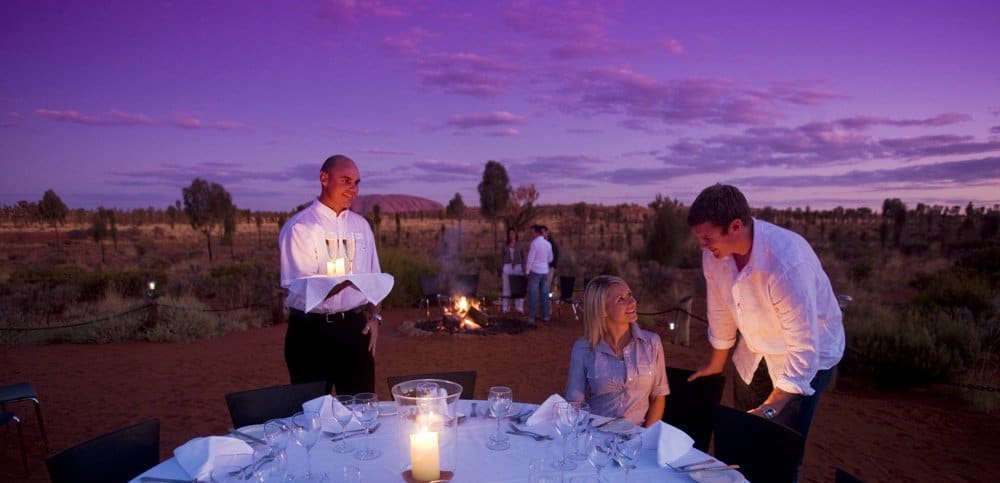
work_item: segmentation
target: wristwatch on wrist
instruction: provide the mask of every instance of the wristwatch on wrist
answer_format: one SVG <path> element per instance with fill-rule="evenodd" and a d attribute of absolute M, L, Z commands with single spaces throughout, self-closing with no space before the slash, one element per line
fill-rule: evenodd
<path fill-rule="evenodd" d="M 766 405 L 761 405 L 760 407 L 762 411 L 763 416 L 767 419 L 773 419 L 779 413 L 774 408 Z"/>
<path fill-rule="evenodd" d="M 372 317 L 376 319 L 378 321 L 379 325 L 381 325 L 383 319 L 380 313 L 376 312 L 372 312 Z"/>

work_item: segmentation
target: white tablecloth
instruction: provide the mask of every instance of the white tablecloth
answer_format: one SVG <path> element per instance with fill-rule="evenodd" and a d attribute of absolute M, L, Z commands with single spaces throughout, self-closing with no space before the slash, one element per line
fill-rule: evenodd
<path fill-rule="evenodd" d="M 550 423 L 524 429 L 553 435 L 552 441 L 535 442 L 532 438 L 510 435 L 510 449 L 503 451 L 492 451 L 486 447 L 489 436 L 496 430 L 496 419 L 481 417 L 467 418 L 458 427 L 455 475 L 451 482 L 528 482 L 528 466 L 531 459 L 557 457 L 561 448 L 561 441 Z M 339 466 L 350 465 L 360 468 L 363 482 L 402 482 L 401 472 L 409 465 L 408 448 L 400 448 L 397 440 L 395 415 L 379 416 L 381 427 L 372 435 L 355 437 L 348 440 L 358 449 L 363 448 L 367 437 L 372 447 L 379 448 L 383 453 L 381 457 L 368 461 L 357 460 L 352 453 L 342 455 L 331 450 L 337 444 L 323 436 L 312 450 L 312 466 L 314 472 L 331 472 Z M 687 473 L 676 473 L 656 465 L 656 449 L 642 450 L 636 469 L 630 471 L 630 482 L 689 482 L 694 481 Z M 132 481 L 140 483 L 143 476 L 179 479 L 189 479 L 175 459 L 171 458 L 148 470 Z M 289 472 L 297 475 L 303 472 L 305 465 L 305 450 L 291 441 L 287 450 L 289 458 Z M 586 460 L 577 462 L 577 469 L 563 472 L 563 481 L 569 483 L 574 476 L 595 475 L 595 469 Z M 625 472 L 620 468 L 610 465 L 601 472 L 604 480 L 610 483 L 625 482 Z M 696 449 L 692 449 L 678 460 L 678 465 L 693 463 L 713 457 Z M 459 401 L 458 412 L 470 415 L 471 401 Z M 478 409 L 481 413 L 488 405 L 483 401 L 477 401 Z M 522 408 L 535 406 L 522 403 Z"/>
<path fill-rule="evenodd" d="M 394 283 L 394 279 L 391 275 L 383 273 L 363 273 L 340 276 L 327 276 L 319 275 L 295 279 L 289 287 L 291 293 L 305 295 L 305 312 L 309 312 L 325 300 L 331 289 L 335 286 L 345 281 L 351 282 L 366 298 L 368 302 L 377 305 L 389 294 Z"/>

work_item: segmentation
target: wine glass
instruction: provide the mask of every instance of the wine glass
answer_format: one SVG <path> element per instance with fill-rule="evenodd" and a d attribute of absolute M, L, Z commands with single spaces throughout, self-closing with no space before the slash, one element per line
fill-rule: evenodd
<path fill-rule="evenodd" d="M 346 257 L 349 267 L 347 272 L 352 275 L 355 271 L 354 263 L 356 252 L 357 243 L 356 240 L 356 234 L 351 232 L 342 233 Z"/>
<path fill-rule="evenodd" d="M 366 430 L 365 443 L 365 449 L 361 450 L 355 453 L 355 457 L 360 460 L 371 460 L 380 457 L 382 453 L 379 449 L 370 447 L 370 441 L 371 427 L 376 421 L 379 415 L 378 404 L 378 396 L 373 393 L 360 393 L 355 396 L 353 407 L 354 415 Z"/>
<path fill-rule="evenodd" d="M 572 402 L 559 402 L 554 405 L 555 429 L 560 434 L 562 441 L 562 450 L 560 455 L 560 459 L 553 462 L 553 467 L 562 470 L 572 470 L 578 466 L 566 457 L 566 449 L 568 437 L 575 432 L 578 414 L 578 402 L 576 407 Z"/>
<path fill-rule="evenodd" d="M 354 416 L 353 408 L 355 403 L 355 397 L 351 395 L 336 395 L 334 398 L 335 403 L 331 405 L 334 419 L 342 426 L 342 435 L 346 435 L 347 427 Z M 340 439 L 340 443 L 333 448 L 334 452 L 345 454 L 354 451 L 354 446 L 347 443 L 347 438 L 345 437 Z"/>
<path fill-rule="evenodd" d="M 586 441 L 586 431 L 589 426 L 588 422 L 590 415 L 590 407 L 588 403 L 584 402 L 573 402 L 574 407 L 576 407 L 576 422 L 574 430 L 572 434 L 575 443 L 571 447 L 571 451 L 568 457 L 573 460 L 584 461 L 588 459 L 585 447 L 581 452 L 581 445 L 585 445 Z"/>
<path fill-rule="evenodd" d="M 492 450 L 505 450 L 510 448 L 509 438 L 501 433 L 500 428 L 501 422 L 506 415 L 512 403 L 512 391 L 509 387 L 499 386 L 490 387 L 488 401 L 491 409 L 497 420 L 497 427 L 495 435 L 491 436 L 486 446 Z"/>
<path fill-rule="evenodd" d="M 634 468 L 641 448 L 641 438 L 637 436 L 619 435 L 615 440 L 613 444 L 612 458 L 623 468 L 626 474 L 626 483 L 629 481 L 629 470 Z"/>
<path fill-rule="evenodd" d="M 321 426 L 321 422 L 319 413 L 314 411 L 306 411 L 295 414 L 292 418 L 292 434 L 298 444 L 306 449 L 306 473 L 299 478 L 305 480 L 317 480 L 321 479 L 320 475 L 313 475 L 311 467 L 311 449 L 317 442 L 319 437 Z"/>
<path fill-rule="evenodd" d="M 590 463 L 596 470 L 598 480 L 601 481 L 601 470 L 611 462 L 612 456 L 611 440 L 596 433 L 588 433 L 587 458 Z"/>
<path fill-rule="evenodd" d="M 270 447 L 279 452 L 285 452 L 290 436 L 290 429 L 287 422 L 283 419 L 270 419 L 265 423 L 264 428 L 265 439 Z"/>
<path fill-rule="evenodd" d="M 249 469 L 249 474 L 243 478 L 248 479 L 252 477 L 254 482 L 259 483 L 264 483 L 272 481 L 284 481 L 287 470 L 287 456 L 282 452 L 277 450 L 269 445 L 258 445 L 253 448 L 252 459 L 252 465 Z"/>

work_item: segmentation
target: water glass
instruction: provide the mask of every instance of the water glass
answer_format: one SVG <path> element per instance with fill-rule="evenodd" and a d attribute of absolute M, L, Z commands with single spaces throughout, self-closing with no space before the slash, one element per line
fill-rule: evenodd
<path fill-rule="evenodd" d="M 529 483 L 562 483 L 563 479 L 562 472 L 553 468 L 550 462 L 543 458 L 536 458 L 529 461 L 528 474 L 528 479 Z"/>
<path fill-rule="evenodd" d="M 331 473 L 329 474 L 331 483 L 357 483 L 361 482 L 361 472 L 358 467 L 347 465 L 339 466 Z"/>
<path fill-rule="evenodd" d="M 490 387 L 488 399 L 490 408 L 497 420 L 497 426 L 496 433 L 488 440 L 487 447 L 492 450 L 502 451 L 510 448 L 509 438 L 505 435 L 501 433 L 500 426 L 502 421 L 507 414 L 512 404 L 512 391 L 509 387 L 499 386 Z"/>
<path fill-rule="evenodd" d="M 567 457 L 573 460 L 584 461 L 588 460 L 587 449 L 587 438 L 589 425 L 590 411 L 589 403 L 583 402 L 574 402 L 573 404 L 577 410 L 575 428 L 572 435 L 573 443 L 570 447 L 571 450 Z"/>
<path fill-rule="evenodd" d="M 575 433 L 578 414 L 578 403 L 564 402 L 559 402 L 554 405 L 555 428 L 561 437 L 562 448 L 560 458 L 552 463 L 554 467 L 561 470 L 572 470 L 578 466 L 566 457 L 566 449 L 568 438 Z"/>
<path fill-rule="evenodd" d="M 353 408 L 355 403 L 355 397 L 351 395 L 336 395 L 334 398 L 334 404 L 332 404 L 332 411 L 334 419 L 339 423 L 342 428 L 342 434 L 347 431 L 347 427 L 354 416 Z M 342 454 L 350 453 L 354 450 L 354 446 L 348 443 L 346 438 L 342 438 L 339 443 L 334 446 L 333 451 Z"/>
<path fill-rule="evenodd" d="M 316 480 L 321 480 L 323 475 L 317 475 L 312 473 L 311 462 L 311 450 L 318 440 L 321 428 L 321 420 L 318 412 L 312 411 L 305 411 L 296 414 L 292 418 L 292 426 L 293 436 L 298 444 L 306 449 L 306 472 L 298 478 L 305 481 Z"/>
<path fill-rule="evenodd" d="M 291 435 L 290 434 L 291 431 L 287 422 L 283 419 L 271 419 L 265 423 L 264 428 L 265 439 L 270 447 L 279 452 L 285 452 Z"/>
<path fill-rule="evenodd" d="M 626 483 L 629 481 L 629 470 L 635 468 L 636 464 L 641 448 L 641 438 L 637 435 L 635 436 L 621 435 L 614 440 L 613 446 L 612 457 L 624 470 L 626 474 Z"/>
<path fill-rule="evenodd" d="M 287 458 L 286 453 L 265 445 L 255 447 L 252 457 L 251 475 L 255 483 L 267 483 L 284 481 L 287 470 Z"/>
<path fill-rule="evenodd" d="M 213 469 L 210 474 L 210 481 L 213 483 L 230 483 L 243 482 L 244 478 L 243 467 L 235 465 L 222 465 Z"/>
<path fill-rule="evenodd" d="M 600 480 L 602 469 L 611 463 L 613 450 L 612 445 L 613 440 L 598 433 L 591 432 L 587 434 L 587 458 L 590 463 L 595 469 L 598 480 Z"/>
<path fill-rule="evenodd" d="M 370 447 L 370 432 L 371 428 L 377 420 L 379 414 L 377 394 L 372 393 L 360 393 L 355 396 L 355 401 L 353 407 L 354 415 L 367 432 L 365 436 L 365 449 L 359 451 L 354 455 L 357 459 L 365 461 L 375 459 L 381 456 L 382 452 L 379 449 Z"/>

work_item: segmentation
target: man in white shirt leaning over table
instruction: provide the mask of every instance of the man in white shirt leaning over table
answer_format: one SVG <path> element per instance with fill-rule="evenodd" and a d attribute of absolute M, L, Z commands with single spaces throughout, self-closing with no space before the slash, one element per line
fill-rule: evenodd
<path fill-rule="evenodd" d="M 320 305 L 305 313 L 305 294 L 290 292 L 285 303 L 290 312 L 284 347 L 284 356 L 292 383 L 325 380 L 328 393 L 334 385 L 340 395 L 374 391 L 374 357 L 381 318 L 379 306 L 368 303 L 364 294 L 348 281 L 337 285 Z M 296 279 L 325 273 L 328 259 L 327 233 L 338 233 L 353 237 L 357 241 L 353 264 L 353 273 L 381 273 L 372 229 L 364 217 L 351 211 L 350 207 L 358 193 L 361 180 L 357 164 L 345 155 L 334 155 L 325 160 L 319 174 L 321 193 L 312 203 L 289 219 L 279 233 L 282 287 L 289 288 Z"/>
<path fill-rule="evenodd" d="M 714 350 L 710 361 L 693 374 L 690 379 L 722 372 L 730 348 L 736 347 L 732 357 L 738 377 L 734 381 L 735 408 L 788 425 L 806 437 L 820 396 L 830 380 L 843 354 L 845 341 L 841 312 L 829 279 L 813 249 L 803 237 L 791 231 L 752 217 L 747 200 L 736 187 L 717 184 L 704 189 L 690 206 L 688 223 L 703 249 L 703 269 L 707 285 L 708 338 Z"/>

